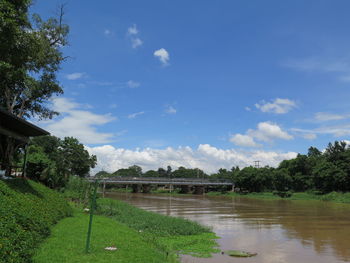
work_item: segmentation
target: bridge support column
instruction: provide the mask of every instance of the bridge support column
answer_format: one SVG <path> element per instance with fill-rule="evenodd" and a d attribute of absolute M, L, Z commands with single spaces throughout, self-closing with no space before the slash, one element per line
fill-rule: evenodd
<path fill-rule="evenodd" d="M 103 192 L 102 190 L 103 194 L 103 199 L 105 197 L 105 193 L 106 183 L 104 179 L 103 182 Z"/>
<path fill-rule="evenodd" d="M 145 193 L 150 193 L 151 187 L 150 185 L 144 185 L 146 184 L 142 185 L 142 192 Z"/>
<path fill-rule="evenodd" d="M 184 194 L 188 194 L 190 191 L 190 186 L 188 185 L 181 185 L 181 188 L 180 193 Z"/>
<path fill-rule="evenodd" d="M 203 186 L 195 186 L 194 189 L 194 194 L 199 195 L 201 195 L 205 193 L 205 187 Z"/>
<path fill-rule="evenodd" d="M 133 184 L 132 187 L 133 190 L 131 191 L 134 193 L 139 193 L 141 189 L 141 186 L 137 184 Z"/>

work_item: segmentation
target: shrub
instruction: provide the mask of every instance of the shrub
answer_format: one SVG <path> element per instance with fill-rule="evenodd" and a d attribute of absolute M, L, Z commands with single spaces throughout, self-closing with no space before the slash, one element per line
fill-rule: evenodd
<path fill-rule="evenodd" d="M 273 195 L 276 195 L 282 198 L 287 198 L 291 197 L 293 193 L 290 191 L 273 191 Z"/>
<path fill-rule="evenodd" d="M 56 192 L 38 183 L 23 179 L 14 179 L 4 181 L 0 179 L 0 262 L 14 262 L 18 263 L 23 262 L 30 262 L 35 249 L 43 239 L 49 235 L 50 231 L 50 226 L 56 223 L 61 218 L 72 215 L 72 210 L 66 201 Z"/>

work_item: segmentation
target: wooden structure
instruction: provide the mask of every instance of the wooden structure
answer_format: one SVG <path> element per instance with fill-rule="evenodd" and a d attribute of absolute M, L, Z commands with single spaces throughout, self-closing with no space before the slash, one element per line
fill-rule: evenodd
<path fill-rule="evenodd" d="M 25 175 L 26 155 L 26 147 L 29 141 L 30 137 L 40 136 L 45 135 L 49 135 L 50 133 L 34 125 L 29 122 L 14 115 L 1 108 L 0 109 L 0 170 L 5 171 L 5 175 L 18 175 L 17 169 L 20 169 L 23 177 Z M 24 161 L 22 167 L 14 166 L 10 163 L 6 160 L 11 160 L 8 155 L 13 155 L 16 150 L 20 149 L 21 147 L 24 151 Z M 11 150 L 9 150 L 9 145 L 13 146 Z"/>

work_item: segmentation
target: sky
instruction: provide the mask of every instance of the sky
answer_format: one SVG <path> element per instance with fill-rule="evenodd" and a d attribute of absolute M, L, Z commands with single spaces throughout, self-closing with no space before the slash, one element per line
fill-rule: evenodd
<path fill-rule="evenodd" d="M 265 0 L 175 1 L 165 0 L 91 1 L 65 0 L 65 21 L 70 27 L 69 46 L 63 48 L 64 55 L 69 56 L 56 76 L 64 89 L 64 95 L 52 98 L 51 107 L 61 113 L 57 118 L 36 123 L 58 137 L 72 136 L 78 138 L 98 160 L 96 171 L 103 169 L 110 172 L 136 164 L 147 170 L 170 165 L 174 168 L 181 166 L 192 168 L 198 167 L 211 174 L 221 168 L 242 167 L 254 165 L 254 161 L 259 160 L 261 165 L 276 166 L 281 160 L 293 158 L 299 153 L 305 154 L 311 145 L 323 150 L 330 141 L 350 139 L 350 18 L 348 14 L 350 4 L 348 0 L 327 1 L 323 0 Z M 56 15 L 60 1 L 36 0 L 30 11 L 46 18 Z"/>

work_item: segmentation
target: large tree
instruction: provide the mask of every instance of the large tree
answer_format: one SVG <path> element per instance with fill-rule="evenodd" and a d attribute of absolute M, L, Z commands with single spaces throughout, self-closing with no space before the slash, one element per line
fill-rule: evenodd
<path fill-rule="evenodd" d="M 63 23 L 63 19 L 64 13 L 63 6 L 60 7 L 56 18 L 50 18 L 44 22 L 38 14 L 30 16 L 29 11 L 31 0 L 0 0 L 0 107 L 21 118 L 36 117 L 40 119 L 52 118 L 56 113 L 48 107 L 48 101 L 54 95 L 64 93 L 56 78 L 56 74 L 59 69 L 62 62 L 65 58 L 61 50 L 63 46 L 67 45 L 67 36 L 69 29 L 67 25 Z M 10 164 L 15 148 L 13 139 L 8 138 L 2 144 L 0 151 L 1 161 Z"/>

